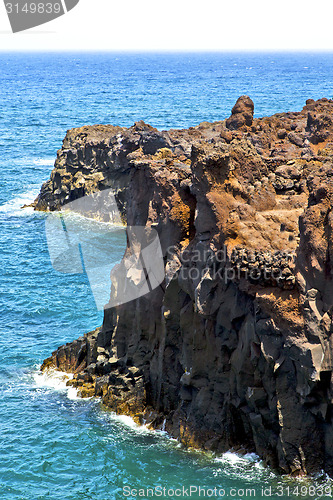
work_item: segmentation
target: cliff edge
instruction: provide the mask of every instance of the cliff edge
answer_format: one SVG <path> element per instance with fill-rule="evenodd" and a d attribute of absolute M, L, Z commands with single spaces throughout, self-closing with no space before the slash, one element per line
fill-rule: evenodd
<path fill-rule="evenodd" d="M 105 404 L 116 412 L 127 414 L 156 428 L 163 428 L 187 445 L 222 452 L 232 448 L 254 451 L 270 465 L 288 474 L 301 475 L 324 470 L 333 475 L 333 378 L 332 294 L 333 224 L 332 206 L 333 100 L 308 100 L 302 111 L 283 113 L 258 119 L 253 118 L 254 104 L 248 96 L 241 96 L 227 120 L 203 124 L 184 130 L 159 131 L 141 121 L 128 129 L 103 125 L 74 129 L 67 133 L 50 178 L 43 186 L 35 204 L 37 210 L 56 210 L 70 201 L 103 189 L 112 188 L 123 218 L 128 225 L 153 226 L 159 234 L 165 263 L 165 281 L 159 288 L 130 303 L 105 310 L 102 327 L 57 350 L 43 363 L 43 370 L 52 367 L 75 373 L 72 383 L 84 396 L 99 395 Z M 111 294 L 117 294 L 115 275 Z"/>

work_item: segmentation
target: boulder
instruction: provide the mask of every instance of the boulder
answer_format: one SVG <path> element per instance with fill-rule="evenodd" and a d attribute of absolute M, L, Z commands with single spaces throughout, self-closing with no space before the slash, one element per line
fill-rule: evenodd
<path fill-rule="evenodd" d="M 232 113 L 230 117 L 226 120 L 226 127 L 231 130 L 236 130 L 240 129 L 244 127 L 250 127 L 253 122 L 254 104 L 252 100 L 248 96 L 244 95 L 244 96 L 239 97 L 236 103 L 232 109 Z"/>

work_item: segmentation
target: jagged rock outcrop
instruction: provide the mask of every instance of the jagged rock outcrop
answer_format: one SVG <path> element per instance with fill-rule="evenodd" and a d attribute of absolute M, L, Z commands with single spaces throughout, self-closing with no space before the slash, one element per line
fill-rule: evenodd
<path fill-rule="evenodd" d="M 105 310 L 103 327 L 59 349 L 43 364 L 76 373 L 72 382 L 84 395 L 98 395 L 110 408 L 156 427 L 163 427 L 186 444 L 220 452 L 231 448 L 255 451 L 269 464 L 289 474 L 306 474 L 324 470 L 333 475 L 332 257 L 332 188 L 333 100 L 309 100 L 301 112 L 284 113 L 253 120 L 253 102 L 243 95 L 237 102 L 229 119 L 180 131 L 159 132 L 141 122 L 129 129 L 107 126 L 85 127 L 68 132 L 50 179 L 43 187 L 35 203 L 36 209 L 53 210 L 72 200 L 98 189 L 112 187 L 127 224 L 154 226 L 160 237 L 166 272 L 165 282 L 158 289 L 130 303 Z M 111 294 L 116 294 L 117 286 L 115 275 Z"/>
<path fill-rule="evenodd" d="M 232 110 L 232 115 L 228 118 L 226 122 L 226 126 L 228 129 L 235 130 L 239 129 L 245 126 L 250 127 L 253 121 L 254 105 L 253 101 L 247 96 L 241 96 L 237 101 Z"/>
<path fill-rule="evenodd" d="M 191 151 L 192 136 L 195 135 L 195 130 L 160 132 L 141 121 L 129 129 L 105 125 L 87 126 L 68 131 L 63 143 L 62 149 L 58 151 L 55 167 L 50 178 L 42 187 L 41 191 L 34 204 L 37 210 L 53 211 L 59 209 L 64 205 L 81 197 L 105 189 L 112 187 L 120 209 L 125 217 L 126 193 L 129 182 L 129 176 L 132 164 L 145 155 L 154 156 L 154 160 L 172 159 L 175 154 L 180 165 L 187 162 Z"/>

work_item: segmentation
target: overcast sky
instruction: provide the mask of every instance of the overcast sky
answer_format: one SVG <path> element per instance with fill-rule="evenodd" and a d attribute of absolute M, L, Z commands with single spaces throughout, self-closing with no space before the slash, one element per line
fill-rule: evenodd
<path fill-rule="evenodd" d="M 332 26 L 333 2 L 328 0 L 281 0 L 277 1 L 261 0 L 166 0 L 81 0 L 75 8 L 65 15 L 40 27 L 22 33 L 12 34 L 3 2 L 0 0 L 0 50 L 110 50 L 115 51 L 130 50 L 135 51 L 150 50 L 154 51 L 167 50 L 217 50 L 221 51 L 234 50 L 333 50 L 333 35 Z"/>

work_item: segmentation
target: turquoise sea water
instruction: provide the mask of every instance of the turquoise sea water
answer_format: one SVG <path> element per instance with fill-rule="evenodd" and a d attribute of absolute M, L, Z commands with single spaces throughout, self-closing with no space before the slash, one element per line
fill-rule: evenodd
<path fill-rule="evenodd" d="M 255 102 L 255 115 L 260 116 L 288 110 L 300 110 L 308 98 L 332 97 L 333 55 L 326 54 L 252 55 L 185 54 L 181 55 L 33 54 L 0 54 L 0 261 L 1 277 L 0 302 L 0 499 L 8 500 L 61 500 L 141 498 L 153 498 L 151 491 L 140 496 L 123 495 L 123 487 L 144 488 L 161 486 L 171 490 L 168 498 L 187 498 L 186 493 L 177 490 L 173 496 L 171 489 L 195 487 L 225 489 L 225 498 L 245 499 L 245 488 L 254 488 L 257 492 L 250 498 L 263 498 L 261 487 L 272 488 L 271 498 L 330 498 L 330 490 L 321 490 L 319 486 L 330 487 L 331 483 L 323 476 L 314 482 L 298 482 L 278 477 L 252 455 L 241 457 L 231 453 L 217 457 L 186 451 L 165 435 L 138 428 L 128 419 L 114 416 L 94 400 L 80 400 L 71 392 L 66 391 L 64 381 L 44 378 L 38 372 L 38 366 L 55 348 L 100 325 L 103 317 L 96 309 L 86 275 L 62 275 L 51 269 L 44 231 L 44 215 L 19 207 L 34 199 L 42 182 L 48 178 L 58 149 L 67 129 L 85 124 L 106 123 L 128 126 L 141 119 L 159 128 L 178 128 L 225 118 L 239 95 L 248 93 Z M 203 494 L 192 490 L 194 499 L 203 498 Z M 314 485 L 319 489 L 306 489 Z"/>

